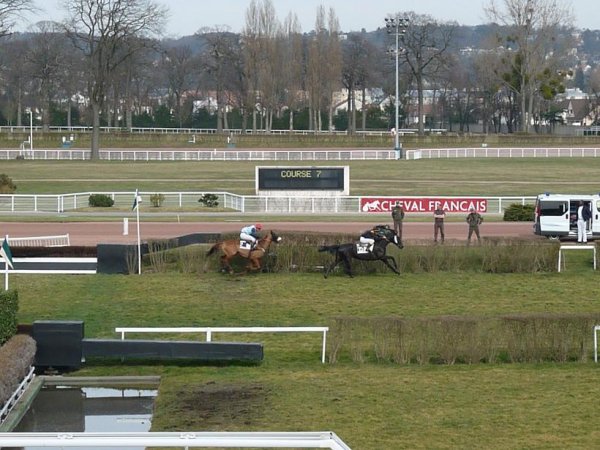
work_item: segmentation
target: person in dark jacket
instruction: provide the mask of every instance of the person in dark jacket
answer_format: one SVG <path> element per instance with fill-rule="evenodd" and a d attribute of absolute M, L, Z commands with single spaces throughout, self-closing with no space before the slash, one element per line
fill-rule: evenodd
<path fill-rule="evenodd" d="M 466 220 L 469 226 L 468 237 L 468 245 L 471 241 L 472 234 L 475 233 L 479 244 L 481 242 L 479 226 L 483 221 L 483 217 L 474 209 L 476 208 L 471 207 L 470 212 L 467 217 Z"/>
<path fill-rule="evenodd" d="M 590 210 L 588 206 L 580 199 L 577 211 L 577 219 L 578 243 L 587 243 L 587 222 L 591 219 L 592 215 Z"/>
<path fill-rule="evenodd" d="M 402 240 L 402 234 L 403 220 L 405 216 L 404 210 L 399 200 L 392 209 L 391 214 L 393 220 L 394 226 L 394 230 L 400 241 Z"/>

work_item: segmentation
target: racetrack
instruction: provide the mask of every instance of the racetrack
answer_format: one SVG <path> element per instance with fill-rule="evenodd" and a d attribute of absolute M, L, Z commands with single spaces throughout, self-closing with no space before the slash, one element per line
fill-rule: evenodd
<path fill-rule="evenodd" d="M 128 233 L 124 234 L 124 222 L 21 222 L 0 222 L 0 236 L 23 237 L 51 236 L 69 234 L 71 246 L 91 246 L 101 243 L 107 244 L 118 243 L 137 243 L 137 229 L 135 220 L 129 220 Z M 186 222 L 182 223 L 166 222 L 145 222 L 141 220 L 140 225 L 141 240 L 172 238 L 193 233 L 206 232 L 229 233 L 239 231 L 244 224 L 240 222 L 225 221 L 221 222 Z M 270 222 L 266 221 L 262 223 L 266 230 L 274 229 L 285 237 L 285 232 L 300 232 L 304 231 L 328 233 L 353 233 L 357 235 L 370 226 L 364 222 Z M 481 237 L 541 239 L 533 234 L 531 222 L 489 222 L 481 225 Z M 403 239 L 405 243 L 427 240 L 433 240 L 433 222 L 405 222 L 403 230 Z M 446 222 L 445 227 L 446 241 L 466 241 L 468 227 L 466 223 L 456 222 Z M 373 223 L 381 223 L 376 219 Z"/>

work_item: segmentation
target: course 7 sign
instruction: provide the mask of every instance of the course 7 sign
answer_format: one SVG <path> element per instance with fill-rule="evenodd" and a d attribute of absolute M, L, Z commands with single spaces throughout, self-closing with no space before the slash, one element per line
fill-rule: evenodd
<path fill-rule="evenodd" d="M 257 186 L 259 191 L 286 190 L 284 191 L 299 190 L 317 191 L 326 190 L 343 191 L 345 188 L 345 167 L 257 167 Z"/>

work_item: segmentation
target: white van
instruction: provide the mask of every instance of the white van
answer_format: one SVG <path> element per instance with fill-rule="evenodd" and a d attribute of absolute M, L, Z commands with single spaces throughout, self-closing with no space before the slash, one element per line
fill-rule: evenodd
<path fill-rule="evenodd" d="M 534 223 L 534 234 L 542 236 L 546 236 L 552 239 L 577 239 L 577 210 L 580 200 L 589 207 L 592 214 L 592 218 L 587 224 L 587 233 L 588 239 L 600 238 L 600 195 L 562 194 L 551 194 L 548 193 L 539 195 L 536 200 Z"/>

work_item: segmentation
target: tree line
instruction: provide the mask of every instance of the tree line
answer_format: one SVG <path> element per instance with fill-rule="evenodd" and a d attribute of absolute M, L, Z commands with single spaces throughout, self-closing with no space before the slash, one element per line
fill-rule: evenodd
<path fill-rule="evenodd" d="M 61 23 L 39 21 L 29 33 L 11 33 L 19 14 L 34 7 L 31 0 L 0 0 L 0 124 L 22 125 L 30 109 L 41 127 L 86 125 L 93 127 L 92 158 L 98 155 L 101 125 L 120 127 L 142 126 L 216 128 L 218 133 L 230 128 L 270 131 L 274 129 L 345 130 L 349 133 L 368 128 L 391 129 L 395 119 L 395 56 L 398 60 L 400 127 L 415 127 L 422 134 L 427 126 L 467 132 L 471 123 L 480 122 L 484 132 L 541 131 L 559 119 L 554 99 L 569 86 L 579 86 L 590 94 L 589 112 L 597 111 L 600 97 L 600 69 L 574 52 L 581 37 L 574 33 L 570 10 L 558 0 L 491 0 L 484 10 L 491 21 L 475 49 L 459 48 L 468 28 L 413 12 L 398 12 L 392 16 L 407 20 L 400 37 L 397 56 L 393 37 L 383 28 L 370 32 L 342 33 L 335 10 L 317 7 L 314 30 L 303 34 L 296 16 L 291 13 L 279 21 L 272 0 L 252 0 L 245 12 L 245 26 L 241 33 L 233 33 L 226 27 L 200 28 L 194 36 L 176 41 L 162 38 L 168 10 L 151 0 L 66 0 L 64 4 L 67 19 Z"/>

